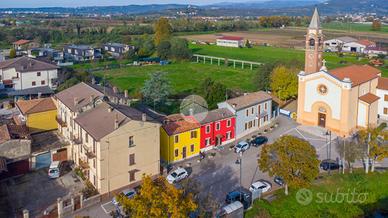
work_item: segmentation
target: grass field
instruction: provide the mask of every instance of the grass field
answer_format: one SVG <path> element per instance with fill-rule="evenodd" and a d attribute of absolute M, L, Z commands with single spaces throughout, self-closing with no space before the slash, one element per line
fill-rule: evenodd
<path fill-rule="evenodd" d="M 270 214 L 271 217 L 281 218 L 296 217 L 337 217 L 345 218 L 349 217 L 363 217 L 376 210 L 388 209 L 388 172 L 380 173 L 375 173 L 366 175 L 362 172 L 355 172 L 357 173 L 343 175 L 339 174 L 324 178 L 320 180 L 314 185 L 308 188 L 312 193 L 313 198 L 310 204 L 305 205 L 299 204 L 296 200 L 296 190 L 292 190 L 288 196 L 283 195 L 283 189 L 276 192 L 276 198 L 273 202 L 268 202 L 264 200 L 255 201 L 252 209 L 246 212 L 245 217 L 249 218 L 258 217 L 259 214 Z M 353 200 L 358 202 L 349 203 L 340 200 L 341 196 L 345 196 L 349 192 L 347 199 Z M 356 194 L 353 199 L 352 195 L 353 190 Z M 338 196 L 336 193 L 340 193 Z"/>
<path fill-rule="evenodd" d="M 190 45 L 193 51 L 193 53 L 198 54 L 214 56 L 226 58 L 230 58 L 243 60 L 254 61 L 264 63 L 270 63 L 278 61 L 289 61 L 294 59 L 304 63 L 304 51 L 302 50 L 260 46 L 256 46 L 252 48 L 237 48 L 221 47 L 214 45 Z M 367 64 L 369 60 L 365 58 L 358 59 L 358 57 L 351 55 L 347 55 L 340 57 L 334 53 L 324 53 L 324 58 L 327 62 L 327 66 L 329 70 L 335 68 L 352 64 Z M 385 67 L 380 68 L 382 71 L 384 76 L 388 76 L 388 68 L 386 63 Z"/>
<path fill-rule="evenodd" d="M 382 25 L 380 31 L 373 31 L 371 27 L 372 26 L 371 24 L 351 23 L 331 22 L 329 23 L 324 23 L 323 26 L 324 30 L 337 30 L 353 32 L 369 32 L 384 33 L 388 33 L 388 25 Z"/>
<path fill-rule="evenodd" d="M 174 63 L 163 66 L 159 65 L 141 66 L 132 66 L 124 68 L 95 72 L 94 74 L 101 77 L 106 73 L 106 78 L 114 85 L 120 88 L 121 90 L 128 89 L 131 94 L 135 94 L 144 86 L 144 81 L 148 79 L 151 73 L 158 71 L 162 71 L 167 73 L 167 77 L 170 81 L 173 90 L 173 94 L 189 93 L 191 94 L 206 77 L 210 77 L 217 81 L 221 82 L 229 88 L 245 90 L 246 91 L 254 91 L 255 88 L 252 80 L 254 76 L 254 71 L 248 70 L 234 69 L 229 67 L 187 62 L 181 62 L 179 63 Z"/>

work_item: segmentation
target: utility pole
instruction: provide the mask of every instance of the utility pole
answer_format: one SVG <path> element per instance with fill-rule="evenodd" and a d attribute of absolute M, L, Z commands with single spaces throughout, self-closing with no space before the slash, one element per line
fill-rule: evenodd
<path fill-rule="evenodd" d="M 369 148 L 370 150 L 369 146 L 370 148 L 369 144 L 371 139 L 371 133 L 368 133 L 367 148 L 367 154 L 365 166 L 365 173 L 369 173 Z"/>

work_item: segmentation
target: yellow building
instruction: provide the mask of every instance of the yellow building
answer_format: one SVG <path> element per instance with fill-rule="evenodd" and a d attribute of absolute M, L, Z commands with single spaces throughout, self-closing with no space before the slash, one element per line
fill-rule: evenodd
<path fill-rule="evenodd" d="M 36 133 L 53 130 L 57 129 L 57 124 L 56 120 L 57 110 L 56 106 L 52 98 L 38 98 L 40 99 L 26 100 L 20 100 L 16 102 L 16 106 L 21 114 L 17 118 L 17 124 L 25 124 L 28 128 L 30 133 Z"/>
<path fill-rule="evenodd" d="M 161 159 L 167 163 L 171 163 L 175 162 L 198 155 L 200 151 L 200 125 L 193 117 L 189 116 L 184 116 L 177 114 L 166 117 L 161 128 L 160 140 L 161 144 Z"/>

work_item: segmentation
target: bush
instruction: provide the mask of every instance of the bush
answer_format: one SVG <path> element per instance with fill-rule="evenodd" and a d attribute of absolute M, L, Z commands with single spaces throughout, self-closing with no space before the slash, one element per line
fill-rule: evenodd
<path fill-rule="evenodd" d="M 81 168 L 77 167 L 74 169 L 75 174 L 81 178 L 83 180 L 85 180 L 86 179 L 84 173 L 83 173 Z"/>
<path fill-rule="evenodd" d="M 86 181 L 85 185 L 86 185 L 84 189 L 81 191 L 85 199 L 89 198 L 98 194 L 98 192 L 96 188 L 88 181 Z"/>
<path fill-rule="evenodd" d="M 386 128 L 387 127 L 387 123 L 382 123 L 377 127 L 378 131 L 380 131 Z"/>

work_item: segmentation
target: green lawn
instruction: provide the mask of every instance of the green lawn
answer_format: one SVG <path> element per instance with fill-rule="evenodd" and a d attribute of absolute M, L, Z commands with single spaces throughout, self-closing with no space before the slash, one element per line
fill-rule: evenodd
<path fill-rule="evenodd" d="M 242 60 L 253 61 L 264 63 L 270 63 L 278 61 L 284 61 L 297 60 L 304 63 L 304 51 L 301 50 L 282 48 L 260 46 L 256 46 L 252 48 L 237 48 L 221 47 L 214 45 L 190 45 L 194 54 L 199 54 L 219 57 L 228 58 L 238 59 Z M 352 64 L 366 64 L 370 61 L 366 58 L 359 59 L 353 55 L 347 55 L 340 57 L 335 53 L 324 53 L 324 58 L 327 62 L 327 66 L 329 70 L 335 68 Z M 388 76 L 388 65 L 386 64 L 385 66 L 380 68 L 382 71 L 384 76 Z"/>
<path fill-rule="evenodd" d="M 273 217 L 307 217 L 339 217 L 344 218 L 349 217 L 363 217 L 375 210 L 387 209 L 388 201 L 388 172 L 365 175 L 363 172 L 359 171 L 355 173 L 342 175 L 338 174 L 329 177 L 327 176 L 319 180 L 312 186 L 308 188 L 312 193 L 313 198 L 310 204 L 305 205 L 299 204 L 296 200 L 296 196 L 297 190 L 292 190 L 288 196 L 283 195 L 283 190 L 278 190 L 276 193 L 277 198 L 271 202 L 263 200 L 255 201 L 252 209 L 246 212 L 245 217 L 258 217 L 259 214 L 269 214 Z M 350 200 L 354 199 L 358 202 L 352 203 L 341 201 L 341 197 L 345 197 Z M 349 193 L 349 196 L 338 194 L 337 193 Z M 357 193 L 354 198 L 352 192 Z M 334 199 L 332 203 L 330 199 Z"/>
<path fill-rule="evenodd" d="M 380 31 L 373 31 L 372 29 L 372 25 L 370 24 L 350 23 L 335 22 L 331 22 L 329 23 L 324 23 L 323 25 L 324 29 L 331 30 L 337 30 L 353 32 L 369 32 L 384 33 L 388 33 L 388 25 L 382 25 Z"/>
<path fill-rule="evenodd" d="M 255 72 L 250 70 L 232 69 L 234 68 L 229 67 L 206 64 L 186 62 L 182 62 L 180 63 L 174 63 L 164 66 L 159 65 L 143 66 L 132 66 L 124 68 L 104 71 L 93 73 L 96 75 L 102 77 L 105 71 L 106 77 L 112 84 L 117 86 L 120 90 L 128 89 L 131 94 L 135 94 L 143 87 L 145 79 L 146 81 L 152 72 L 161 71 L 166 72 L 167 76 L 171 83 L 171 86 L 173 90 L 173 94 L 193 93 L 193 89 L 197 88 L 201 81 L 207 77 L 210 77 L 217 81 L 221 82 L 229 88 L 245 90 L 246 91 L 254 91 L 255 89 L 252 79 L 253 79 Z"/>

